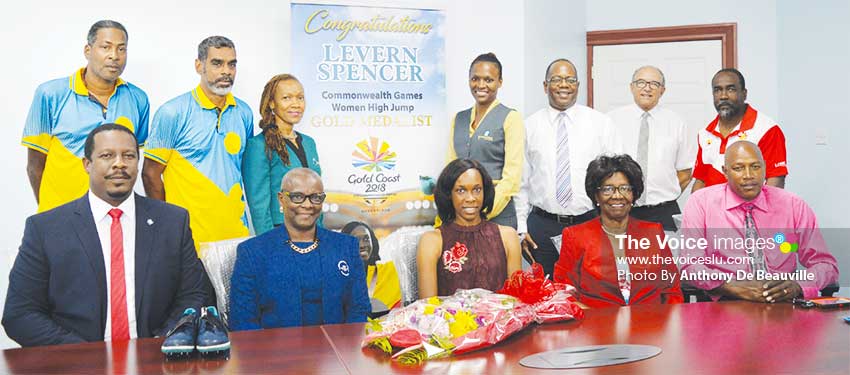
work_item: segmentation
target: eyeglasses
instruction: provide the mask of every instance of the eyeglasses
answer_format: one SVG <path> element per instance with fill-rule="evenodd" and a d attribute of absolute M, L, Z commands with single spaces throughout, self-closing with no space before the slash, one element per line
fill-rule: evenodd
<path fill-rule="evenodd" d="M 657 89 L 661 87 L 662 85 L 660 82 L 656 81 L 648 81 L 644 80 L 640 79 L 642 80 L 637 80 L 632 82 L 637 88 L 642 89 L 646 87 L 648 84 L 651 89 Z"/>
<path fill-rule="evenodd" d="M 603 196 L 608 197 L 614 194 L 615 190 L 619 190 L 620 194 L 624 196 L 633 194 L 633 185 L 621 185 L 619 186 L 605 185 L 597 188 L 597 189 Z"/>
<path fill-rule="evenodd" d="M 565 82 L 570 85 L 574 85 L 578 83 L 578 79 L 576 77 L 572 77 L 552 76 L 554 77 L 550 77 L 547 81 L 550 85 L 560 85 L 560 84 Z"/>
<path fill-rule="evenodd" d="M 316 193 L 307 195 L 299 192 L 295 192 L 281 191 L 281 193 L 287 196 L 291 202 L 296 204 L 300 204 L 304 202 L 308 199 L 313 204 L 318 205 L 323 203 L 326 198 L 326 194 L 324 192 L 320 193 Z"/>

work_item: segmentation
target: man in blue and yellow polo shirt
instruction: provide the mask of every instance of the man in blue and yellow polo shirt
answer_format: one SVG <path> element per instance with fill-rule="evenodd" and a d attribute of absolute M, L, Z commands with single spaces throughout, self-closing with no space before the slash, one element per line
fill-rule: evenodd
<path fill-rule="evenodd" d="M 123 125 L 134 131 L 140 144 L 144 144 L 148 131 L 149 104 L 147 95 L 139 88 L 119 78 L 126 65 L 128 35 L 123 25 L 115 21 L 103 20 L 91 25 L 84 50 L 87 65 L 68 77 L 52 80 L 42 84 L 36 90 L 23 132 L 22 144 L 28 148 L 27 174 L 38 204 L 38 211 L 42 212 L 81 197 L 89 189 L 89 178 L 83 167 L 82 160 L 85 139 L 91 130 L 104 123 L 115 123 Z"/>
<path fill-rule="evenodd" d="M 198 87 L 169 101 L 157 110 L 152 122 L 151 131 L 144 154 L 143 181 L 147 196 L 183 207 L 189 211 L 191 227 L 197 250 L 200 243 L 248 236 L 248 229 L 242 190 L 241 171 L 241 160 L 246 140 L 253 135 L 253 115 L 247 104 L 230 94 L 236 73 L 236 55 L 234 43 L 223 36 L 211 36 L 200 43 L 195 67 L 201 78 Z"/>

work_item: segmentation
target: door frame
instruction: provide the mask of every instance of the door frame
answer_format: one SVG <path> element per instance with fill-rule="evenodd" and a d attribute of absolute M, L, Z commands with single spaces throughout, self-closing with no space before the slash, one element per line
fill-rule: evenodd
<path fill-rule="evenodd" d="M 664 27 L 593 31 L 586 32 L 587 65 L 587 96 L 588 106 L 593 107 L 593 46 L 655 43 L 712 40 L 720 40 L 722 53 L 721 63 L 723 68 L 737 68 L 737 23 L 720 23 L 718 24 L 710 24 Z"/>

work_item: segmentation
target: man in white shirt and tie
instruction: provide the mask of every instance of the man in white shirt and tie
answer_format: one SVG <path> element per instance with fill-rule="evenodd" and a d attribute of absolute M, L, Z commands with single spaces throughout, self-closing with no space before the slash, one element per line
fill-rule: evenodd
<path fill-rule="evenodd" d="M 23 346 L 53 345 L 97 341 L 124 341 L 136 338 L 165 335 L 188 307 L 198 308 L 206 302 L 210 285 L 203 267 L 196 255 L 187 210 L 166 203 L 132 194 L 138 173 L 139 151 L 135 134 L 123 125 L 103 124 L 94 129 L 85 140 L 83 164 L 89 176 L 90 191 L 77 200 L 28 218 L 21 246 L 11 271 L 2 323 L 8 336 Z"/>
<path fill-rule="evenodd" d="M 665 231 L 677 231 L 672 216 L 681 213 L 676 200 L 691 181 L 692 162 L 696 154 L 694 136 L 689 134 L 685 123 L 676 113 L 658 104 L 665 91 L 665 78 L 661 70 L 653 66 L 642 66 L 633 73 L 630 89 L 635 102 L 607 113 L 614 121 L 616 133 L 621 144 L 618 151 L 630 155 L 641 167 L 645 181 L 645 192 L 636 203 L 629 214 L 641 220 L 656 222 L 662 224 Z"/>
<path fill-rule="evenodd" d="M 560 251 L 552 241 L 552 237 L 559 236 L 565 227 L 580 224 L 599 215 L 585 191 L 585 177 L 588 164 L 600 154 L 614 152 L 617 143 L 614 138 L 612 122 L 608 116 L 591 108 L 576 103 L 579 87 L 575 65 L 567 59 L 557 59 L 548 66 L 543 87 L 549 99 L 549 106 L 536 112 L 526 119 L 525 157 L 520 192 L 516 199 L 517 220 L 524 253 L 532 255 L 542 266 L 547 275 L 551 276 Z"/>

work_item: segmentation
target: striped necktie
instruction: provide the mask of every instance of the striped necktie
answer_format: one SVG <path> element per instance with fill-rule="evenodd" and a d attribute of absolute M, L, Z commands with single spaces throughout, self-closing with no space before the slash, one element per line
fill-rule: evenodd
<path fill-rule="evenodd" d="M 641 117 L 641 124 L 640 128 L 637 152 L 637 161 L 642 170 L 644 181 L 648 180 L 649 173 L 648 168 L 648 159 L 649 127 L 648 120 L 649 114 L 648 112 L 644 112 Z M 647 195 L 645 191 L 636 203 L 639 205 L 645 205 L 647 200 Z"/>
<path fill-rule="evenodd" d="M 565 112 L 560 112 L 556 120 L 557 132 L 557 155 L 555 187 L 556 197 L 560 205 L 564 208 L 568 206 L 573 194 L 571 183 L 570 160 L 567 125 L 569 120 Z"/>
<path fill-rule="evenodd" d="M 752 262 L 752 272 L 761 271 L 765 271 L 766 267 L 764 253 L 760 246 L 756 246 L 756 242 L 758 236 L 752 213 L 754 206 L 751 204 L 743 204 L 743 208 L 745 212 L 745 218 L 744 222 L 745 226 L 745 238 L 746 246 L 748 246 L 748 254 Z"/>

